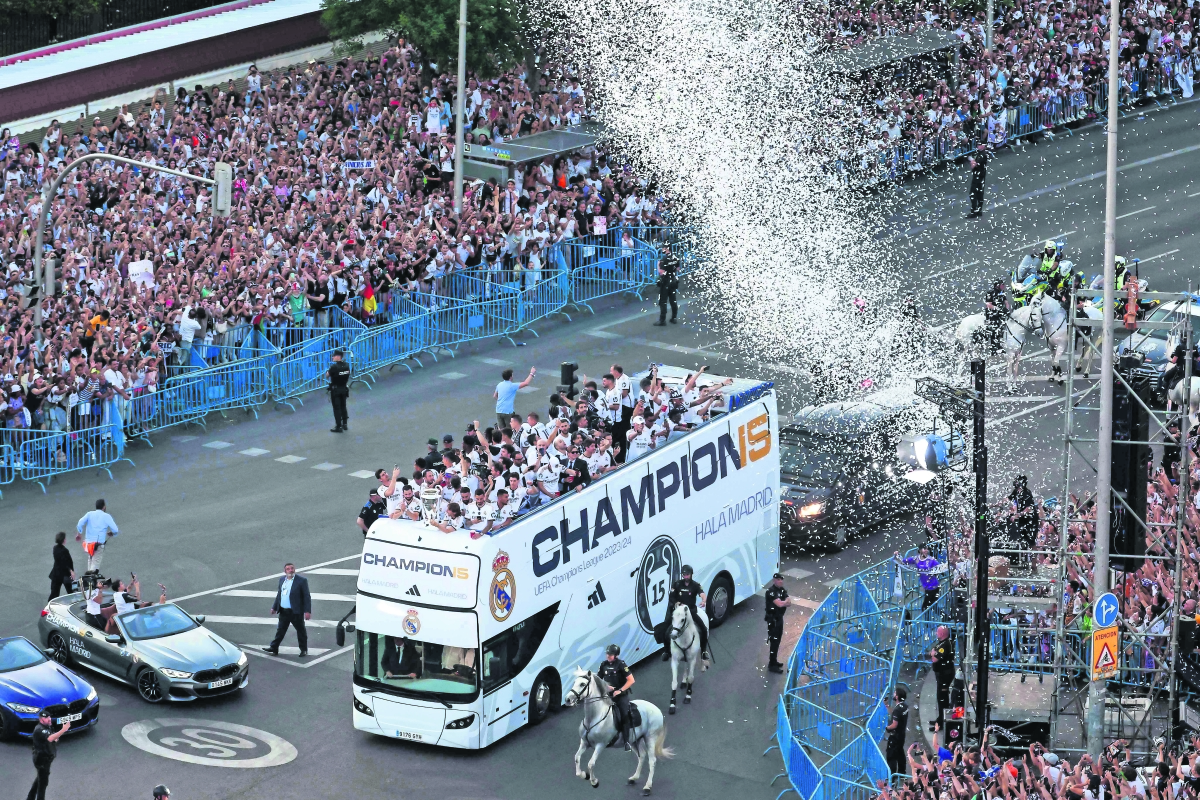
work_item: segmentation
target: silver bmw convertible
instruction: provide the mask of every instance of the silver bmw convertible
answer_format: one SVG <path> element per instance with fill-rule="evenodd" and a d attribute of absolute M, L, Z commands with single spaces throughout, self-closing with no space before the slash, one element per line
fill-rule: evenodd
<path fill-rule="evenodd" d="M 238 691 L 248 685 L 249 659 L 241 650 L 204 627 L 204 615 L 191 616 L 173 603 L 154 605 L 121 614 L 115 620 L 117 632 L 107 633 L 88 624 L 83 595 L 78 593 L 51 600 L 42 611 L 38 626 L 42 644 L 57 663 L 85 668 L 134 687 L 143 699 L 152 703 L 164 701 L 189 701 Z"/>

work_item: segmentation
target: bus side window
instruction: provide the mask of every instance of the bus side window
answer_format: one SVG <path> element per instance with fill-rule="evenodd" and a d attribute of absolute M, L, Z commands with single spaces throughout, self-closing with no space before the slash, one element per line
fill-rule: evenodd
<path fill-rule="evenodd" d="M 532 660 L 547 632 L 560 604 L 556 603 L 485 642 L 482 649 L 482 687 L 485 694 L 515 678 Z"/>

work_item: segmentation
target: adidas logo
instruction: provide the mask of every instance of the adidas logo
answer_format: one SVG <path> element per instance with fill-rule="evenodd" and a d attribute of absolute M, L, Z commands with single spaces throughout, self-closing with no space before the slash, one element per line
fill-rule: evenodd
<path fill-rule="evenodd" d="M 405 592 L 405 595 L 410 596 L 420 597 L 421 594 L 417 586 L 415 584 Z"/>
<path fill-rule="evenodd" d="M 595 590 L 592 594 L 588 596 L 588 609 L 592 608 L 600 604 L 606 600 L 606 598 L 601 584 L 597 582 Z"/>

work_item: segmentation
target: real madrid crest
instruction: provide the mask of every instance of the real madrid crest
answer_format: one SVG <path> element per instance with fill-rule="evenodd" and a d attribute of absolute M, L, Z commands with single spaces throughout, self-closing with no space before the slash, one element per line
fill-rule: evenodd
<path fill-rule="evenodd" d="M 491 615 L 498 621 L 503 622 L 511 615 L 515 602 L 515 578 L 512 572 L 507 568 L 509 561 L 509 555 L 501 550 L 497 555 L 492 564 L 494 575 L 489 591 Z"/>
<path fill-rule="evenodd" d="M 409 609 L 406 614 L 402 623 L 402 628 L 408 636 L 416 636 L 420 630 L 420 621 L 418 615 L 418 611 L 414 609 Z"/>

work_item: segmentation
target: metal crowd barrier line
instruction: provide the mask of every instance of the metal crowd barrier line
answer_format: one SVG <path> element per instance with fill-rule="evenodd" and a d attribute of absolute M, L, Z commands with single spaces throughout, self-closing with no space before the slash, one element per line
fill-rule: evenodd
<path fill-rule="evenodd" d="M 26 431 L 20 441 L 16 467 L 24 479 L 37 482 L 45 493 L 53 477 L 70 472 L 92 468 L 104 471 L 112 480 L 111 465 L 122 460 L 136 466 L 132 460 L 124 456 L 124 438 L 120 425 L 103 424 L 69 432 L 49 431 Z"/>
<path fill-rule="evenodd" d="M 413 371 L 410 365 L 405 362 L 425 349 L 428 338 L 428 329 L 431 312 L 427 312 L 382 326 L 369 329 L 352 342 L 349 349 L 353 356 L 353 380 L 362 382 L 370 388 L 374 375 L 381 370 L 399 365 Z"/>
<path fill-rule="evenodd" d="M 352 373 L 354 369 L 354 355 L 352 350 L 343 348 L 339 345 L 328 344 L 322 349 L 307 349 L 280 361 L 271 367 L 269 379 L 267 383 L 269 399 L 277 405 L 286 405 L 295 412 L 294 400 L 303 405 L 301 396 L 315 390 L 326 387 L 326 374 L 332 359 L 333 351 L 341 349 L 345 360 L 350 364 Z"/>

